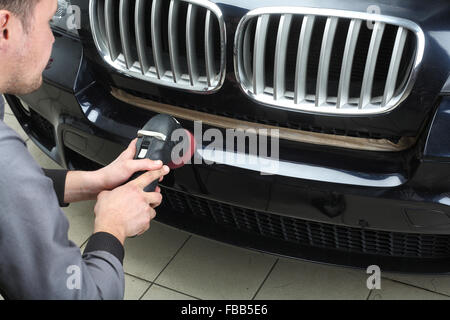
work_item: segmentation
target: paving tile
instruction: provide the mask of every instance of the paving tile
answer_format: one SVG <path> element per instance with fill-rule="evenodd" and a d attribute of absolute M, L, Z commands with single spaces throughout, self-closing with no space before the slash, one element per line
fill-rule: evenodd
<path fill-rule="evenodd" d="M 196 300 L 196 299 L 190 296 L 165 288 L 155 284 L 153 285 L 152 285 L 148 292 L 142 297 L 142 300 Z"/>
<path fill-rule="evenodd" d="M 94 213 L 95 201 L 89 201 L 85 202 L 82 202 L 70 204 L 70 206 L 66 208 L 62 208 L 67 217 L 69 221 L 69 239 L 75 243 L 80 246 L 92 235 L 94 228 L 94 220 L 95 218 Z"/>
<path fill-rule="evenodd" d="M 4 120 L 5 124 L 6 124 L 15 131 L 16 131 L 23 140 L 26 141 L 29 139 L 28 136 L 22 128 L 15 116 L 7 113 L 5 113 Z"/>
<path fill-rule="evenodd" d="M 40 150 L 32 140 L 28 140 L 27 143 L 27 147 L 30 153 L 36 161 L 42 168 L 49 169 L 62 169 L 62 167 L 57 163 Z"/>
<path fill-rule="evenodd" d="M 300 261 L 288 259 L 280 259 L 260 290 L 255 299 L 265 299 L 269 300 L 288 299 L 307 299 L 305 300 L 332 299 L 340 300 L 349 299 L 366 299 L 369 293 L 366 283 L 368 276 L 363 270 L 356 270 Z"/>
<path fill-rule="evenodd" d="M 267 274 L 276 259 L 272 256 L 226 245 L 198 237 L 193 237 L 186 244 L 155 282 L 162 285 L 193 296 L 202 299 L 251 299 Z"/>
<path fill-rule="evenodd" d="M 136 300 L 140 299 L 140 298 L 149 287 L 151 283 L 142 279 L 137 278 L 132 275 L 129 274 L 125 274 L 125 287 L 124 300 Z M 83 253 L 85 249 L 86 245 L 86 243 L 84 243 L 81 247 L 81 252 Z"/>
<path fill-rule="evenodd" d="M 422 288 L 443 294 L 450 295 L 450 276 L 446 275 L 425 275 L 409 274 L 387 273 L 382 273 L 382 278 L 385 278 L 398 281 L 407 284 Z"/>
<path fill-rule="evenodd" d="M 28 140 L 26 144 L 27 144 L 27 148 L 29 152 L 35 160 L 39 163 L 40 158 L 41 158 L 45 159 L 43 157 L 45 154 L 35 145 L 33 141 L 29 140 Z"/>
<path fill-rule="evenodd" d="M 137 300 L 141 297 L 151 284 L 152 283 L 137 278 L 127 274 L 125 274 L 125 289 L 124 300 Z"/>
<path fill-rule="evenodd" d="M 124 268 L 127 273 L 152 282 L 164 268 L 189 236 L 189 234 L 153 221 L 149 230 L 143 235 L 137 238 L 127 240 L 125 244 L 125 253 Z"/>
<path fill-rule="evenodd" d="M 381 284 L 381 289 L 372 291 L 369 298 L 371 300 L 449 300 L 450 298 L 446 296 L 413 287 L 386 279 L 382 279 Z"/>
<path fill-rule="evenodd" d="M 9 105 L 6 101 L 7 100 L 3 100 L 5 101 L 5 114 L 8 114 L 13 115 L 13 113 Z"/>

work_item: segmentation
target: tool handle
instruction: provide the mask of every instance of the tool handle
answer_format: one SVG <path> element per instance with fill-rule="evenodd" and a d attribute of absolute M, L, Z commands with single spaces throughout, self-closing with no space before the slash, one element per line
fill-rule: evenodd
<path fill-rule="evenodd" d="M 170 160 L 171 152 L 167 152 L 167 143 L 154 138 L 148 139 L 144 146 L 144 139 L 140 138 L 137 142 L 135 160 L 147 158 L 155 161 L 160 159 L 164 164 Z M 156 188 L 159 183 L 159 179 L 154 181 L 145 188 L 144 189 L 145 192 L 155 192 Z M 140 171 L 142 172 L 137 172 L 126 182 L 128 183 L 138 178 L 147 171 Z M 146 149 L 147 152 L 144 156 L 140 154 L 142 149 Z"/>
<path fill-rule="evenodd" d="M 159 180 L 156 180 L 154 181 L 146 187 L 144 189 L 145 192 L 155 192 L 157 187 L 159 183 Z M 127 183 L 132 181 L 138 178 L 143 174 L 147 172 L 143 171 L 142 171 L 134 174 L 133 175 L 129 180 Z"/>

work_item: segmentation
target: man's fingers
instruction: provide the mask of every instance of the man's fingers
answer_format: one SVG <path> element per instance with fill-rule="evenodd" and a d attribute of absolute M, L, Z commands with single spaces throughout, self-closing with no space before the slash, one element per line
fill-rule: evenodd
<path fill-rule="evenodd" d="M 123 152 L 123 157 L 124 155 L 125 159 L 133 159 L 136 153 L 136 144 L 138 139 L 137 138 L 133 140 L 132 140 L 129 145 L 127 149 Z"/>
<path fill-rule="evenodd" d="M 142 231 L 138 234 L 135 236 L 140 236 L 147 232 L 149 230 L 151 222 L 156 216 L 156 211 L 152 208 L 150 208 L 149 211 L 149 221 L 148 223 Z"/>
<path fill-rule="evenodd" d="M 159 161 L 155 161 L 148 159 L 144 159 L 140 160 L 130 160 L 128 165 L 131 170 L 133 173 L 143 171 L 152 171 L 161 169 L 163 165 L 162 161 L 158 160 Z"/>
<path fill-rule="evenodd" d="M 162 204 L 162 196 L 160 193 L 154 192 L 150 192 L 152 193 L 146 193 L 145 198 L 146 196 L 147 201 L 152 208 L 155 208 Z"/>
<path fill-rule="evenodd" d="M 158 180 L 162 177 L 168 174 L 170 171 L 169 167 L 165 166 L 164 165 L 161 169 L 152 171 L 146 173 L 141 175 L 140 177 L 133 181 L 137 186 L 143 189 L 149 185 L 154 181 Z"/>
<path fill-rule="evenodd" d="M 134 149 L 136 148 L 136 144 L 138 140 L 138 138 L 134 138 L 136 139 L 133 139 L 130 143 L 128 148 L 130 149 Z"/>

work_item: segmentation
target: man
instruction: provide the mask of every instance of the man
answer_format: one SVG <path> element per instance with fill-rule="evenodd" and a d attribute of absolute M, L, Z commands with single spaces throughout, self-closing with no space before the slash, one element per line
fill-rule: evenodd
<path fill-rule="evenodd" d="M 147 160 L 134 161 L 136 139 L 124 153 L 110 165 L 96 172 L 43 171 L 30 156 L 22 139 L 0 120 L 0 294 L 9 299 L 122 299 L 124 291 L 124 274 L 122 265 L 124 253 L 123 244 L 127 238 L 147 231 L 162 199 L 159 189 L 153 193 L 143 192 L 144 187 L 167 174 L 170 169 L 160 163 Z M 42 73 L 49 60 L 54 39 L 49 23 L 57 8 L 57 0 L 0 0 L 0 93 L 21 94 L 29 93 L 39 88 L 42 82 Z M 94 233 L 90 239 L 83 254 L 68 238 L 68 221 L 59 207 L 64 204 L 96 198 Z M 136 180 L 123 185 L 137 171 L 149 171 Z M 0 116 L 3 116 L 3 104 L 0 104 Z"/>

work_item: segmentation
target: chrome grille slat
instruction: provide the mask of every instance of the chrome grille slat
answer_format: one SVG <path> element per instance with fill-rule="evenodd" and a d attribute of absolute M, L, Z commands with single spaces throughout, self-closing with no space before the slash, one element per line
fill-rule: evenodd
<path fill-rule="evenodd" d="M 222 85 L 225 77 L 226 57 L 226 32 L 224 19 L 219 7 L 209 0 L 90 0 L 90 22 L 94 41 L 99 52 L 104 61 L 118 71 L 132 77 L 153 83 L 197 93 L 209 93 L 217 91 Z M 199 21 L 205 21 L 203 26 L 199 27 Z M 186 33 L 184 29 L 184 20 L 186 16 Z"/>
<path fill-rule="evenodd" d="M 95 26 L 98 31 L 100 37 L 106 38 L 105 17 L 104 12 L 105 14 L 105 10 L 104 8 L 105 2 L 102 1 L 98 3 L 98 7 L 96 7 L 97 3 L 95 6 L 92 6 L 96 8 L 96 20 L 94 20 L 93 25 L 95 25 Z M 107 46 L 107 50 L 109 51 L 109 46 Z M 94 36 L 96 36 L 95 33 Z M 92 10 L 91 13 L 92 15 Z"/>
<path fill-rule="evenodd" d="M 168 28 L 169 48 L 169 52 L 172 71 L 173 79 L 176 84 L 181 76 L 180 68 L 179 63 L 179 49 L 178 42 L 179 38 L 178 31 L 179 4 L 179 1 L 175 0 L 171 0 L 169 11 Z"/>
<path fill-rule="evenodd" d="M 299 42 L 297 54 L 296 68 L 295 81 L 295 89 L 294 100 L 296 104 L 301 103 L 306 97 L 306 77 L 308 58 L 309 49 L 315 18 L 314 16 L 305 16 L 303 19 L 302 24 Z"/>
<path fill-rule="evenodd" d="M 425 41 L 423 32 L 417 24 L 406 19 L 366 13 L 329 9 L 301 7 L 267 7 L 253 10 L 246 14 L 239 23 L 235 38 L 235 70 L 236 76 L 243 91 L 255 101 L 295 111 L 299 110 L 317 113 L 351 115 L 384 113 L 398 106 L 410 94 L 423 54 Z M 368 22 L 374 21 L 373 27 Z M 271 69 L 272 58 L 275 60 Z"/>
<path fill-rule="evenodd" d="M 353 61 L 358 37 L 361 26 L 362 21 L 358 19 L 352 19 L 349 25 L 343 59 L 338 90 L 337 100 L 336 107 L 340 108 L 348 103 L 349 99 L 350 81 L 352 70 Z"/>
<path fill-rule="evenodd" d="M 402 56 L 405 45 L 407 35 L 407 31 L 404 27 L 399 27 L 397 33 L 393 50 L 392 57 L 387 77 L 386 84 L 382 104 L 386 105 L 389 100 L 391 99 L 394 94 L 395 85 L 397 80 L 398 71 L 399 69 Z"/>
<path fill-rule="evenodd" d="M 187 56 L 189 77 L 191 85 L 194 86 L 197 84 L 198 76 L 198 69 L 196 56 L 195 39 L 196 36 L 195 31 L 195 25 L 198 12 L 198 7 L 191 4 L 189 4 L 187 12 L 186 25 L 186 40 Z"/>
<path fill-rule="evenodd" d="M 128 16 L 130 8 L 130 0 L 120 0 L 119 19 L 120 34 L 121 40 L 122 50 L 124 55 L 127 68 L 131 69 L 134 62 L 132 55 L 131 48 L 130 33 L 130 26 Z"/>
<path fill-rule="evenodd" d="M 153 0 L 152 6 L 151 21 L 151 35 L 152 43 L 153 57 L 155 65 L 156 73 L 159 79 L 163 77 L 165 72 L 162 57 L 161 55 L 162 51 L 161 28 L 161 7 L 164 0 Z"/>
<path fill-rule="evenodd" d="M 322 42 L 318 72 L 316 88 L 316 93 L 315 106 L 318 107 L 326 102 L 327 96 L 328 75 L 329 71 L 329 67 L 332 49 L 333 43 L 338 21 L 338 18 L 334 17 L 331 17 L 327 19 L 324 31 Z"/>
<path fill-rule="evenodd" d="M 251 47 L 253 47 L 253 44 L 251 40 L 251 31 L 250 33 L 251 28 L 254 24 L 254 21 L 252 21 L 248 24 L 252 25 L 246 29 L 243 42 L 243 68 L 247 78 L 250 79 L 254 78 L 253 77 L 252 60 L 251 50 L 252 51 Z"/>
<path fill-rule="evenodd" d="M 286 61 L 287 49 L 289 34 L 293 16 L 291 15 L 283 15 L 280 20 L 279 25 L 277 38 L 275 58 L 274 73 L 274 99 L 276 100 L 280 99 L 284 97 L 285 91 L 285 75 Z"/>
<path fill-rule="evenodd" d="M 208 10 L 206 14 L 205 25 L 205 51 L 206 71 L 206 75 L 209 86 L 212 86 L 215 79 L 215 72 L 214 49 L 214 41 L 213 36 L 214 38 L 213 27 L 213 19 L 211 11 Z"/>
<path fill-rule="evenodd" d="M 265 89 L 265 80 L 264 76 L 265 68 L 265 52 L 267 31 L 270 15 L 265 15 L 258 18 L 255 35 L 254 47 L 253 68 L 253 93 L 258 94 L 263 93 Z"/>
<path fill-rule="evenodd" d="M 115 36 L 115 31 L 116 33 L 113 17 L 114 19 L 114 0 L 105 0 L 105 15 L 104 13 L 105 19 L 106 35 L 107 35 L 109 47 L 109 52 L 113 61 L 116 60 L 119 55 L 119 51 L 117 49 L 118 46 L 117 39 Z"/>
<path fill-rule="evenodd" d="M 385 24 L 380 22 L 375 22 L 369 47 L 367 57 L 362 84 L 361 92 L 360 97 L 359 108 L 365 108 L 371 102 L 372 94 L 372 89 L 373 81 L 377 59 L 382 38 L 385 27 Z"/>
<path fill-rule="evenodd" d="M 135 15 L 135 22 L 136 44 L 138 52 L 138 57 L 141 68 L 142 73 L 144 76 L 149 69 L 150 65 L 146 52 L 146 44 L 145 46 L 146 41 L 145 18 L 145 8 L 146 0 L 136 0 Z"/>

